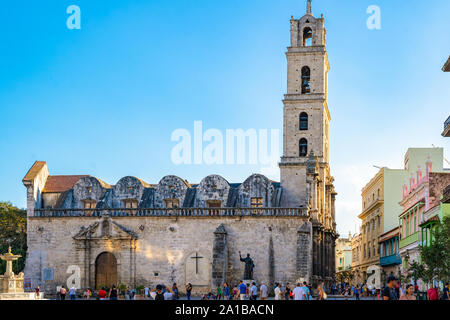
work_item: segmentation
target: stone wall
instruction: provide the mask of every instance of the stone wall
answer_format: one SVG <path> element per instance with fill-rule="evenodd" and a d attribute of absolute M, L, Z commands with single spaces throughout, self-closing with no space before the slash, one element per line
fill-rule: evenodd
<path fill-rule="evenodd" d="M 111 231 L 107 237 L 101 225 L 106 218 L 79 217 L 75 218 L 65 217 L 45 218 L 29 217 L 28 254 L 25 276 L 42 285 L 45 290 L 52 292 L 59 285 L 65 285 L 70 274 L 66 270 L 72 265 L 79 266 L 81 277 L 81 287 L 93 287 L 95 283 L 95 260 L 101 252 L 111 252 L 116 256 L 118 268 L 118 282 L 133 285 L 149 285 L 178 283 L 180 291 L 184 292 L 184 285 L 188 282 L 194 283 L 194 292 L 206 292 L 211 290 L 211 280 L 220 276 L 217 272 L 224 271 L 220 267 L 212 270 L 214 257 L 219 265 L 227 260 L 226 280 L 233 285 L 243 277 L 244 265 L 239 259 L 239 250 L 243 255 L 250 254 L 255 264 L 254 277 L 257 282 L 263 281 L 268 284 L 277 281 L 294 283 L 299 277 L 306 278 L 310 273 L 308 260 L 311 252 L 310 233 L 310 223 L 303 224 L 307 218 L 295 217 L 174 217 L 121 217 L 107 218 L 110 222 L 105 224 Z M 54 268 L 54 281 L 42 281 L 43 268 Z M 226 248 L 227 252 L 214 256 L 214 246 L 219 250 Z M 226 232 L 226 241 L 223 236 L 223 228 Z M 138 239 L 133 242 L 134 234 Z M 97 228 L 100 233 L 96 236 Z"/>

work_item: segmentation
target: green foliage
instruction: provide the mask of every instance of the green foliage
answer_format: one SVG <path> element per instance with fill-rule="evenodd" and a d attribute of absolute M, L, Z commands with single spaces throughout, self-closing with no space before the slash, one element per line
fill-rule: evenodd
<path fill-rule="evenodd" d="M 421 256 L 423 264 L 425 265 L 428 272 L 428 279 L 423 279 L 430 281 L 433 279 L 437 279 L 446 282 L 450 281 L 450 217 L 448 216 L 443 218 L 443 222 L 433 229 L 433 240 L 430 246 L 421 247 Z"/>
<path fill-rule="evenodd" d="M 433 242 L 428 246 L 421 246 L 420 248 L 421 262 L 419 263 L 414 261 L 410 264 L 408 259 L 405 261 L 408 266 L 407 271 L 408 271 L 407 280 L 414 279 L 422 279 L 425 283 L 429 283 L 433 280 L 439 280 L 447 283 L 450 279 L 450 217 L 446 216 L 439 225 L 434 228 L 432 232 L 433 236 Z"/>
<path fill-rule="evenodd" d="M 138 294 L 142 294 L 145 288 L 145 286 L 143 285 L 138 285 L 136 289 Z"/>
<path fill-rule="evenodd" d="M 23 256 L 13 263 L 13 270 L 16 274 L 24 270 L 27 249 L 26 222 L 27 224 L 26 215 L 26 211 L 13 206 L 11 203 L 4 202 L 0 202 L 0 254 L 6 253 L 8 251 L 8 247 L 11 246 L 13 253 Z M 0 262 L 0 274 L 4 274 L 6 267 L 6 262 L 2 260 Z"/>
<path fill-rule="evenodd" d="M 127 287 L 126 285 L 122 283 L 123 284 L 119 284 L 118 287 L 120 294 L 121 295 L 125 295 L 125 294 Z"/>

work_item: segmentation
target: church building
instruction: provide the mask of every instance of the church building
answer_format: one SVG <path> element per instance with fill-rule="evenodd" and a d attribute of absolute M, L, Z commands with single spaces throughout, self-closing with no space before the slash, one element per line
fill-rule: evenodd
<path fill-rule="evenodd" d="M 335 277 L 335 242 L 337 238 L 335 218 L 335 192 L 329 164 L 329 125 L 331 118 L 327 103 L 327 78 L 329 66 L 326 48 L 326 33 L 323 16 L 319 18 L 314 17 L 308 0 L 306 14 L 299 19 L 290 18 L 291 43 L 287 50 L 287 92 L 284 96 L 283 153 L 280 163 L 280 182 L 272 181 L 260 174 L 253 174 L 241 183 L 231 183 L 219 175 L 209 175 L 196 184 L 188 183 L 185 179 L 169 174 L 156 183 L 148 183 L 136 177 L 125 176 L 113 185 L 89 175 L 51 175 L 45 161 L 36 161 L 23 180 L 27 192 L 28 248 L 25 272 L 26 280 L 48 292 L 56 292 L 56 286 L 73 284 L 79 288 L 94 288 L 122 284 L 132 287 L 177 283 L 181 293 L 188 282 L 192 284 L 194 293 L 207 293 L 226 281 L 233 285 L 240 280 L 253 280 L 259 284 L 265 282 L 270 288 L 274 282 L 291 283 L 306 281 L 315 285 L 323 281 L 329 284 Z M 254 265 L 251 279 L 243 279 L 245 263 L 241 261 L 239 251 L 244 258 L 249 253 Z"/>

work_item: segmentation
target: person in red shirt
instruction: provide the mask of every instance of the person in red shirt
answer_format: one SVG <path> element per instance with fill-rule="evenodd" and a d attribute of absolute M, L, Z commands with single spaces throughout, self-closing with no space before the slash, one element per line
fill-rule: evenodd
<path fill-rule="evenodd" d="M 438 300 L 438 296 L 437 289 L 436 287 L 431 287 L 427 292 L 428 300 Z"/>
<path fill-rule="evenodd" d="M 106 296 L 106 292 L 104 287 L 102 287 L 101 290 L 100 289 L 98 293 L 100 300 L 105 300 Z"/>

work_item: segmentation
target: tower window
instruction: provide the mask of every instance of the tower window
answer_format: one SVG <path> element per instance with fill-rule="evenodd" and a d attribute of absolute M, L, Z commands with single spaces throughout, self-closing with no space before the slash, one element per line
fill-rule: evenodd
<path fill-rule="evenodd" d="M 302 138 L 299 143 L 299 153 L 300 157 L 306 157 L 307 155 L 307 140 L 304 138 Z"/>
<path fill-rule="evenodd" d="M 305 27 L 303 31 L 303 46 L 312 46 L 312 29 L 309 27 Z"/>
<path fill-rule="evenodd" d="M 303 111 L 300 115 L 299 124 L 300 122 L 300 130 L 308 130 L 308 114 L 304 112 Z"/>
<path fill-rule="evenodd" d="M 306 66 L 305 65 L 302 69 L 301 73 L 302 85 L 302 94 L 308 94 L 311 92 L 310 85 L 310 68 Z"/>
<path fill-rule="evenodd" d="M 254 208 L 259 208 L 263 207 L 263 198 L 259 197 L 252 197 L 251 200 L 251 207 Z"/>

